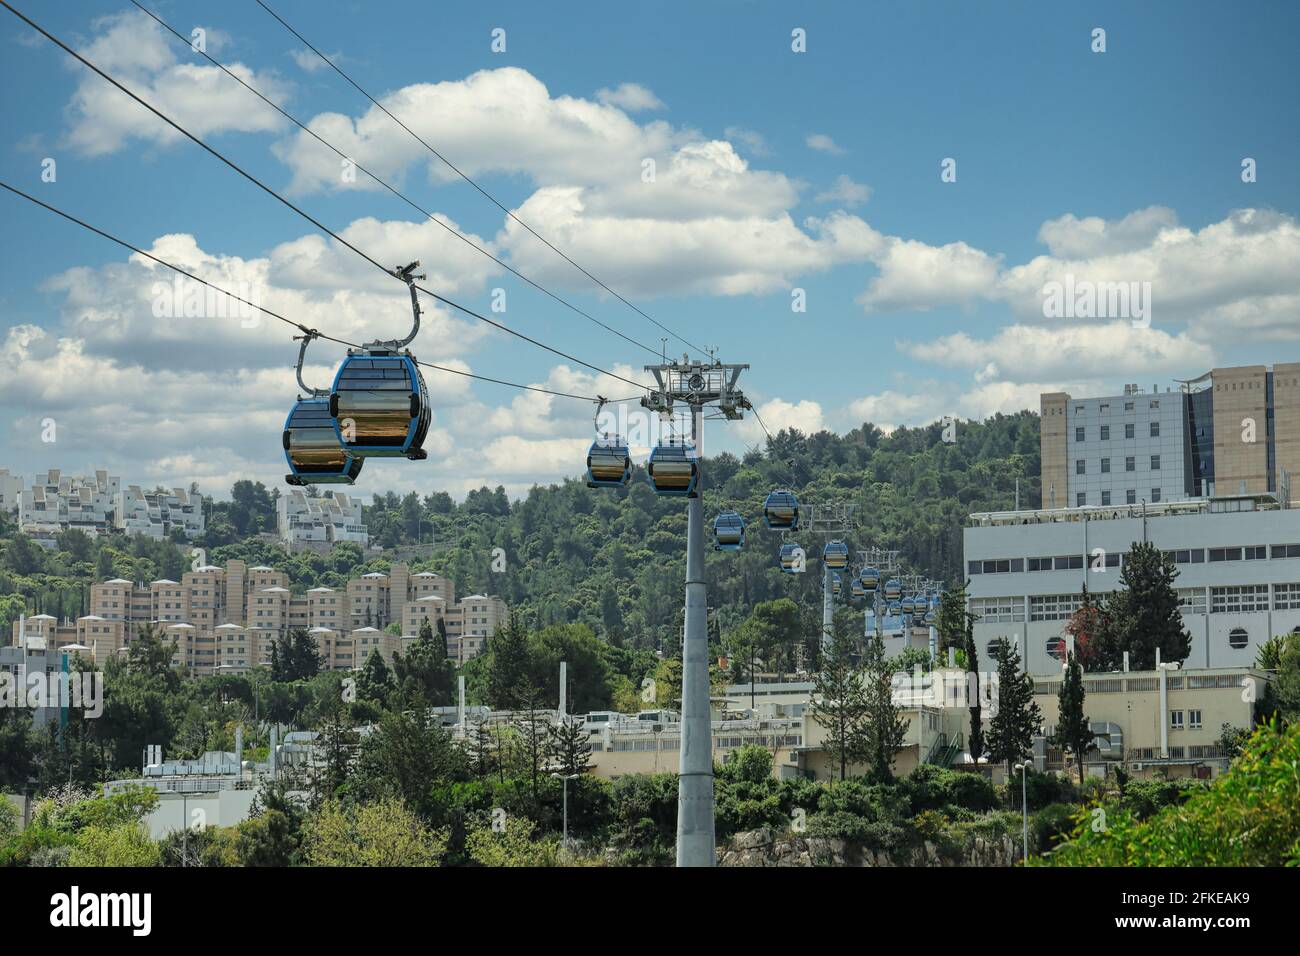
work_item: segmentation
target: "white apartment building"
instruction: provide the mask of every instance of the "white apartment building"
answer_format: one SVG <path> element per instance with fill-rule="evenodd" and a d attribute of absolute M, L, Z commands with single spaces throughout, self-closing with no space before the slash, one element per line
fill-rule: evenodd
<path fill-rule="evenodd" d="M 1173 557 L 1179 573 L 1175 582 L 1193 649 L 1183 668 L 1248 668 L 1254 665 L 1260 645 L 1272 636 L 1300 629 L 1300 509 L 1281 508 L 1273 495 L 1255 494 L 1140 506 L 1098 507 L 974 514 L 963 534 L 970 609 L 978 618 L 974 631 L 982 669 L 992 669 L 989 647 L 996 638 L 1006 637 L 1017 643 L 1029 674 L 1059 676 L 1065 649 L 1064 629 L 1078 607 L 1084 586 L 1098 596 L 1117 588 L 1124 555 L 1134 542 L 1150 541 Z"/>
<path fill-rule="evenodd" d="M 18 518 L 20 529 L 27 534 L 42 537 L 50 537 L 63 531 L 77 529 L 92 535 L 106 534 L 112 529 L 115 504 L 120 488 L 120 478 L 108 476 L 106 471 L 96 471 L 93 477 L 63 475 L 59 469 L 53 469 L 34 477 L 30 488 L 22 489 L 18 478 Z"/>
<path fill-rule="evenodd" d="M 337 491 L 328 491 L 320 497 L 310 497 L 302 489 L 293 489 L 282 495 L 277 502 L 277 526 L 282 542 L 289 548 L 348 541 L 367 547 L 369 538 L 362 516 L 362 507 L 359 499 Z"/>
<path fill-rule="evenodd" d="M 130 534 L 141 534 L 157 539 L 167 538 L 173 528 L 179 528 L 189 540 L 202 534 L 205 526 L 202 495 L 174 487 L 170 492 L 145 492 L 139 485 L 130 485 L 126 491 L 117 492 L 114 499 L 114 527 Z"/>
<path fill-rule="evenodd" d="M 0 469 L 0 511 L 7 513 L 16 513 L 19 507 L 19 502 L 23 488 L 23 480 L 21 476 L 11 474 L 8 469 Z"/>

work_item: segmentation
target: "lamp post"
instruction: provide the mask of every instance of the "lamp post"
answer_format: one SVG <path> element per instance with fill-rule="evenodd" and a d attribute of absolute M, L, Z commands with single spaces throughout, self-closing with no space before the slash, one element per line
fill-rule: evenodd
<path fill-rule="evenodd" d="M 1028 832 L 1027 823 L 1028 819 L 1027 806 L 1027 772 L 1031 765 L 1027 760 L 1014 765 L 1014 770 L 1022 776 L 1022 830 L 1023 860 L 1027 865 L 1028 855 Z"/>
<path fill-rule="evenodd" d="M 568 849 L 568 813 L 567 786 L 569 781 L 582 775 L 580 774 L 571 774 L 567 775 L 560 773 L 556 773 L 562 781 L 563 802 L 562 821 L 562 846 Z"/>

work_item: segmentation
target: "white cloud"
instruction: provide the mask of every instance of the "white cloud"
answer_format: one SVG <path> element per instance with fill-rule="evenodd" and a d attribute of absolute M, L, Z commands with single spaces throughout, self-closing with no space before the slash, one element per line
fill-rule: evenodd
<path fill-rule="evenodd" d="M 724 131 L 724 137 L 731 142 L 740 144 L 753 156 L 766 156 L 771 152 L 770 147 L 762 133 L 746 128 L 737 126 L 727 126 Z"/>
<path fill-rule="evenodd" d="M 310 49 L 302 48 L 289 51 L 289 55 L 294 61 L 297 66 L 305 72 L 313 74 L 329 69 L 329 64 L 323 59 Z M 339 53 L 326 54 L 336 64 L 341 62 L 345 58 Z"/>
<path fill-rule="evenodd" d="M 665 109 L 665 105 L 650 89 L 635 83 L 626 82 L 615 88 L 603 88 L 597 91 L 596 96 L 598 100 L 606 105 L 617 107 L 627 112 L 650 111 Z"/>
<path fill-rule="evenodd" d="M 841 174 L 830 188 L 818 194 L 815 198 L 817 202 L 837 203 L 852 207 L 867 202 L 871 194 L 870 187 L 853 181 L 849 176 Z"/>
<path fill-rule="evenodd" d="M 216 67 L 178 61 L 174 51 L 177 42 L 144 13 L 128 12 L 103 18 L 96 22 L 97 36 L 78 51 L 152 105 L 201 138 L 220 132 L 271 132 L 282 128 L 282 117 Z M 79 83 L 66 109 L 70 124 L 67 141 L 77 150 L 93 157 L 118 151 L 134 138 L 162 146 L 184 141 L 181 134 L 119 90 L 78 64 Z M 231 72 L 279 104 L 287 98 L 289 88 L 272 72 L 256 72 L 238 62 L 226 64 Z M 209 29 L 209 42 L 220 43 L 221 34 Z"/>
<path fill-rule="evenodd" d="M 796 429 L 807 436 L 827 429 L 821 404 L 815 400 L 803 399 L 793 402 L 780 398 L 774 398 L 756 405 L 758 416 L 749 415 L 743 420 L 739 431 L 742 436 L 752 442 L 762 442 L 766 436 L 762 426 L 766 424 L 767 432 L 774 436 L 785 429 Z"/>
<path fill-rule="evenodd" d="M 1149 371 L 1187 374 L 1213 366 L 1214 350 L 1183 333 L 1176 335 L 1154 328 L 1134 328 L 1130 322 L 1120 321 L 1103 325 L 1067 324 L 1056 326 L 1013 325 L 1001 328 L 992 338 L 979 340 L 962 331 L 930 342 L 898 342 L 899 351 L 929 361 L 952 367 L 976 369 L 985 382 L 992 379 L 987 366 L 994 362 L 997 374 L 1007 381 L 1023 382 L 1034 376 L 1088 375 L 1101 377 Z"/>
<path fill-rule="evenodd" d="M 805 140 L 805 145 L 809 148 L 821 152 L 825 152 L 834 155 L 843 155 L 846 151 L 835 143 L 833 139 L 828 135 L 819 133 L 814 133 L 807 136 Z"/>
<path fill-rule="evenodd" d="M 999 259 L 959 241 L 936 247 L 917 241 L 890 237 L 879 254 L 873 257 L 880 271 L 857 300 L 869 312 L 923 310 L 946 304 L 968 304 L 977 299 L 989 297 L 995 291 L 998 274 Z"/>
<path fill-rule="evenodd" d="M 1039 241 L 1045 243 L 1054 257 L 1072 259 L 1090 258 L 1138 249 L 1151 244 L 1163 230 L 1176 228 L 1178 224 L 1176 213 L 1167 207 L 1151 206 L 1131 213 L 1119 220 L 1106 220 L 1099 217 L 1078 218 L 1072 213 L 1043 223 L 1038 234 Z"/>

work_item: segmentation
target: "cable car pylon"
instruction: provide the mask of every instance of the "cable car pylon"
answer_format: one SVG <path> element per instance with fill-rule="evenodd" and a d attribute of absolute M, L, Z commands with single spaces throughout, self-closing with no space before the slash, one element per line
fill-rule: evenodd
<path fill-rule="evenodd" d="M 685 631 L 683 645 L 676 866 L 681 867 L 710 867 L 716 865 L 715 820 L 707 622 L 707 591 L 704 572 L 705 522 L 703 513 L 701 449 L 705 417 L 739 420 L 751 406 L 736 385 L 739 376 L 749 365 L 693 361 L 684 356 L 682 361 L 646 366 L 658 385 L 640 400 L 643 407 L 664 417 L 671 417 L 677 404 L 686 405 L 691 417 L 690 445 L 660 445 L 656 452 L 664 448 L 685 449 L 689 468 L 680 463 L 676 449 L 653 460 L 652 483 L 659 494 L 687 497 L 687 526 L 685 592 Z"/>

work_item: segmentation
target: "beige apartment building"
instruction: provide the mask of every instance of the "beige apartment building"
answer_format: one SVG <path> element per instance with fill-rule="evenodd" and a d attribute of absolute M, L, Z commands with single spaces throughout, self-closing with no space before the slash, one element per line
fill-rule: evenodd
<path fill-rule="evenodd" d="M 454 582 L 432 572 L 411 573 L 408 566 L 395 563 L 388 574 L 371 572 L 348 581 L 344 588 L 316 587 L 302 594 L 293 594 L 287 574 L 265 566 L 247 567 L 243 561 L 231 560 L 223 567 L 204 565 L 184 573 L 180 582 L 164 579 L 140 585 L 118 578 L 91 586 L 90 613 L 74 622 L 59 622 L 47 614 L 26 619 L 26 636 L 46 641 L 51 649 L 81 644 L 100 666 L 127 646 L 140 625 L 157 623 L 177 646 L 175 662 L 198 675 L 219 672 L 242 672 L 254 666 L 269 664 L 272 644 L 291 629 L 305 629 L 318 644 L 326 669 L 359 668 L 374 649 L 391 662 L 393 654 L 418 635 L 422 621 L 443 622 L 448 632 L 449 655 L 460 663 L 482 653 L 491 634 L 508 613 L 500 598 L 474 594 L 457 603 Z M 388 633 L 389 624 L 400 624 L 402 635 Z M 12 641 L 18 642 L 19 624 L 15 621 Z"/>
<path fill-rule="evenodd" d="M 1080 399 L 1059 391 L 1040 396 L 1041 508 L 1048 509 L 1150 503 L 1232 495 L 1269 494 L 1285 495 L 1286 475 L 1300 472 L 1300 363 L 1277 363 L 1270 367 L 1262 365 L 1216 368 L 1196 378 L 1146 392 L 1137 384 L 1126 385 L 1122 395 Z"/>

